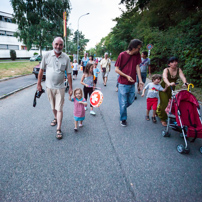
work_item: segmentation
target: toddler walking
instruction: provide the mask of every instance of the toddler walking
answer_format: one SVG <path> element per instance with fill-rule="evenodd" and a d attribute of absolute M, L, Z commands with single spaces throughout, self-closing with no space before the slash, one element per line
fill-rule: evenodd
<path fill-rule="evenodd" d="M 82 90 L 81 88 L 76 88 L 74 91 L 74 98 L 71 98 L 71 96 L 69 96 L 69 100 L 73 102 L 74 102 L 74 115 L 75 123 L 75 127 L 74 129 L 76 133 L 78 129 L 78 121 L 80 121 L 79 127 L 80 127 L 84 126 L 82 125 L 83 121 L 85 118 L 85 111 L 84 106 L 87 106 L 87 102 L 86 101 L 84 97 L 83 99 L 83 95 Z"/>
<path fill-rule="evenodd" d="M 89 99 L 94 89 L 95 83 L 94 85 L 93 78 L 93 64 L 89 63 L 88 63 L 85 68 L 84 74 L 83 75 L 81 79 L 81 84 L 84 85 L 84 90 L 83 88 L 84 93 L 84 97 L 86 100 L 87 102 L 87 98 L 89 94 Z M 93 107 L 90 103 L 90 108 L 91 108 L 90 113 L 91 115 L 95 115 L 97 114 L 93 111 Z M 85 110 L 87 110 L 87 107 L 85 107 Z"/>
<path fill-rule="evenodd" d="M 140 96 L 144 97 L 146 89 L 148 89 L 147 98 L 147 104 L 146 117 L 145 117 L 148 122 L 150 120 L 149 113 L 152 107 L 153 110 L 153 114 L 152 119 L 153 123 L 156 123 L 156 116 L 155 118 L 157 108 L 158 100 L 159 94 L 158 96 L 158 91 L 163 91 L 164 93 L 167 89 L 167 87 L 163 88 L 160 84 L 162 76 L 158 74 L 156 74 L 152 76 L 152 82 L 147 84 L 143 90 L 142 95 Z"/>

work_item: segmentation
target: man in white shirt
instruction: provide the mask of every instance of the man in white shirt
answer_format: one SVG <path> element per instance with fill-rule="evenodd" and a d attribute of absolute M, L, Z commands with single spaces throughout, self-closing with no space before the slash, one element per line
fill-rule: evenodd
<path fill-rule="evenodd" d="M 105 52 L 104 57 L 101 61 L 100 66 L 101 64 L 101 69 L 102 73 L 103 81 L 104 86 L 106 86 L 107 81 L 108 77 L 111 67 L 111 61 L 108 57 L 108 53 L 106 53 Z"/>
<path fill-rule="evenodd" d="M 41 82 L 43 74 L 44 69 L 46 68 L 46 90 L 53 112 L 54 116 L 54 120 L 51 122 L 51 126 L 53 126 L 57 125 L 57 131 L 56 138 L 58 139 L 62 139 L 63 135 L 61 129 L 62 120 L 63 116 L 63 109 L 65 93 L 65 86 L 64 82 L 65 72 L 66 69 L 69 85 L 69 91 L 70 97 L 72 94 L 72 76 L 71 78 L 72 69 L 70 63 L 70 58 L 66 54 L 62 52 L 64 45 L 63 39 L 60 37 L 56 37 L 53 42 L 52 44 L 53 46 L 53 50 L 48 52 L 43 56 L 42 60 L 38 77 L 37 89 L 40 91 L 42 90 Z"/>

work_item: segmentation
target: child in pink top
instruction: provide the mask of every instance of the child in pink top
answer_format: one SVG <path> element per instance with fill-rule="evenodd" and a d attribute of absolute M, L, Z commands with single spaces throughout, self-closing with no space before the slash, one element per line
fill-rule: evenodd
<path fill-rule="evenodd" d="M 74 112 L 75 126 L 74 130 L 77 131 L 78 129 L 78 121 L 80 121 L 79 127 L 82 127 L 82 123 L 85 118 L 85 111 L 84 106 L 87 106 L 87 102 L 86 101 L 84 97 L 83 99 L 83 95 L 82 90 L 81 88 L 76 88 L 74 91 L 74 98 L 71 98 L 71 96 L 69 96 L 69 100 L 73 102 L 74 102 Z"/>

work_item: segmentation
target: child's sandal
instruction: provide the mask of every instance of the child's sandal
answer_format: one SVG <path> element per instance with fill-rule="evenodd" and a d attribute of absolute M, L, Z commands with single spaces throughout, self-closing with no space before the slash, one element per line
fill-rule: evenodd
<path fill-rule="evenodd" d="M 156 117 L 152 117 L 153 124 L 154 123 L 156 123 L 157 122 Z"/>
<path fill-rule="evenodd" d="M 150 120 L 149 116 L 145 116 L 145 118 L 147 121 L 151 121 Z"/>

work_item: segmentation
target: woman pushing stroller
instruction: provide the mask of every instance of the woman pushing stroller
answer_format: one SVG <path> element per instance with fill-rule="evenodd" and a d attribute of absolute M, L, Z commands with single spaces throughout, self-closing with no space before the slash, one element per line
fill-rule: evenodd
<path fill-rule="evenodd" d="M 186 86 L 187 84 L 187 82 L 182 70 L 179 68 L 178 67 L 178 59 L 175 57 L 171 57 L 168 61 L 168 67 L 164 69 L 163 74 L 163 79 L 161 83 L 161 86 L 164 88 L 169 86 L 173 86 L 173 90 L 175 90 L 175 87 L 177 79 L 180 78 Z M 167 115 L 165 111 L 166 108 L 171 97 L 171 90 L 172 89 L 168 88 L 167 89 L 164 93 L 163 91 L 159 92 L 160 102 L 157 108 L 157 112 L 156 110 L 157 115 L 161 120 L 161 122 L 163 126 L 167 126 L 166 119 L 167 121 Z"/>

